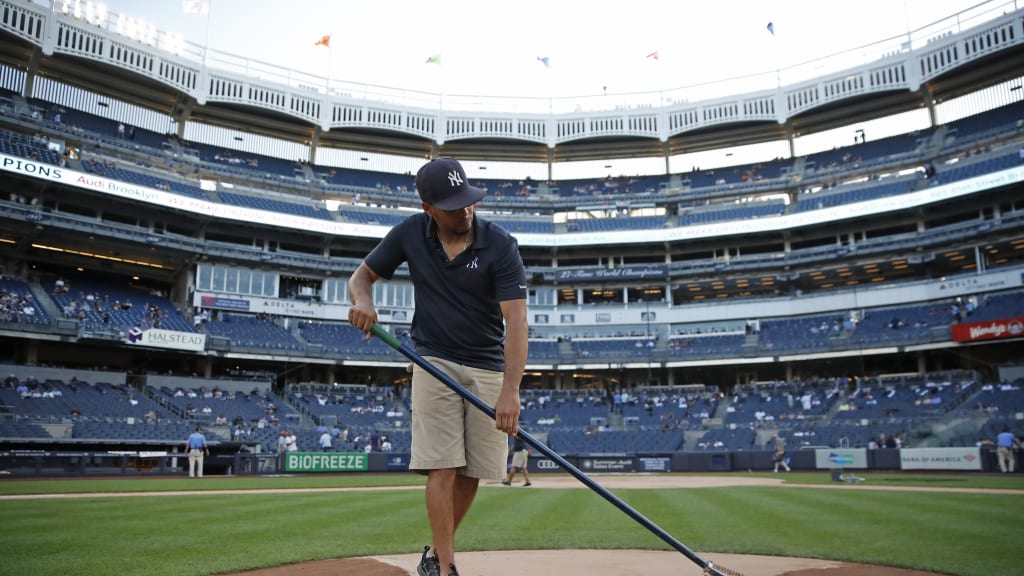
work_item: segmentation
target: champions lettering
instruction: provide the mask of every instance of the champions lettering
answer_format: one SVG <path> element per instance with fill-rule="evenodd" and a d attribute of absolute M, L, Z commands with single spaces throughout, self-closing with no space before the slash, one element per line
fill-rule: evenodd
<path fill-rule="evenodd" d="M 62 168 L 38 163 L 4 155 L 0 165 L 6 170 L 26 174 L 40 176 L 44 176 L 56 180 L 63 179 Z"/>

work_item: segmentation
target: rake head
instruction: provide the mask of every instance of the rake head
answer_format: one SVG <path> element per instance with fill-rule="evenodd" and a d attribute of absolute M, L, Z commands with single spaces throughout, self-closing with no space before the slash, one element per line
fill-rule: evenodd
<path fill-rule="evenodd" d="M 704 576 L 745 576 L 741 573 L 721 566 L 716 566 L 709 561 L 704 568 L 703 571 Z"/>

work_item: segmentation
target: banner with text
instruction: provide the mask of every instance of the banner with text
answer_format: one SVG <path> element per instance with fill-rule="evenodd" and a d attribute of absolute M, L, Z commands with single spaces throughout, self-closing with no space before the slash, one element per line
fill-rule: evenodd
<path fill-rule="evenodd" d="M 953 447 L 949 448 L 928 448 L 900 449 L 901 469 L 906 470 L 918 469 L 931 470 L 981 470 L 980 450 L 976 447 Z"/>
<path fill-rule="evenodd" d="M 635 466 L 637 472 L 671 472 L 671 458 L 666 456 L 640 456 L 636 458 Z"/>
<path fill-rule="evenodd" d="M 982 322 L 974 322 L 957 324 L 952 327 L 954 342 L 971 342 L 976 341 L 1019 337 L 1024 336 L 1024 317 L 1009 318 Z"/>
<path fill-rule="evenodd" d="M 879 213 L 895 213 L 1024 181 L 1024 165 L 899 195 L 773 217 L 710 223 L 653 230 L 626 230 L 556 234 L 517 233 L 519 244 L 526 246 L 574 246 L 624 244 L 639 242 L 672 242 L 689 239 L 711 238 L 726 235 L 770 232 L 870 216 Z M 96 175 L 0 153 L 0 170 L 46 181 L 219 219 L 252 222 L 328 235 L 370 238 L 382 238 L 391 229 L 386 226 L 349 223 L 294 215 L 224 204 L 114 180 Z M 603 272 L 601 276 L 617 280 L 666 278 L 667 269 L 658 264 L 649 266 L 630 265 L 630 274 L 613 270 Z M 573 281 L 600 280 L 597 274 L 592 278 L 586 276 L 566 278 Z"/>
<path fill-rule="evenodd" d="M 286 472 L 364 472 L 368 470 L 368 455 L 364 453 L 346 453 L 324 452 L 313 453 L 301 452 L 288 452 L 285 457 L 284 468 Z"/>
<path fill-rule="evenodd" d="M 208 309 L 217 309 L 237 311 L 250 311 L 250 301 L 240 298 L 230 298 L 215 296 L 199 295 L 201 308 Z"/>
<path fill-rule="evenodd" d="M 132 345 L 155 347 L 183 351 L 201 352 L 205 350 L 206 340 L 206 334 L 173 331 L 153 328 L 145 329 L 134 327 L 129 329 L 125 338 L 125 342 Z"/>
<path fill-rule="evenodd" d="M 294 300 L 249 296 L 228 297 L 198 292 L 193 297 L 193 304 L 208 309 L 217 309 L 233 311 L 245 311 L 253 313 L 261 313 L 328 320 L 347 317 L 347 307 L 339 304 L 328 304 L 316 301 Z M 389 314 L 392 321 L 404 321 L 407 317 L 406 310 L 393 310 L 382 309 L 377 312 L 386 321 Z"/>
<path fill-rule="evenodd" d="M 585 473 L 604 472 L 634 472 L 634 461 L 632 457 L 581 457 L 579 460 L 579 466 Z"/>
<path fill-rule="evenodd" d="M 623 265 L 612 269 L 602 268 L 597 268 L 570 270 L 560 270 L 555 274 L 558 281 L 587 281 L 613 279 L 618 280 L 660 280 L 668 277 L 668 266 L 664 264 L 650 264 L 648 265 Z"/>
<path fill-rule="evenodd" d="M 817 469 L 848 468 L 866 469 L 868 467 L 867 462 L 867 454 L 865 449 L 817 449 L 815 452 L 815 463 Z"/>

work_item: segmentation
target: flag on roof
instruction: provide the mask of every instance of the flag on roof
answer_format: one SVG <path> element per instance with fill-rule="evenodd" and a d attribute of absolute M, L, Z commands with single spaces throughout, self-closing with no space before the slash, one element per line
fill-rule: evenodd
<path fill-rule="evenodd" d="M 182 0 L 182 9 L 185 14 L 192 14 L 207 15 L 209 11 L 209 0 Z"/>
<path fill-rule="evenodd" d="M 313 45 L 318 46 L 325 46 L 330 48 L 331 35 L 324 35 Z"/>
<path fill-rule="evenodd" d="M 647 55 L 646 58 L 648 59 L 652 59 L 658 61 L 659 59 L 659 55 L 657 50 L 655 50 Z"/>
<path fill-rule="evenodd" d="M 540 62 L 546 67 L 544 68 L 549 68 L 550 66 L 550 58 L 547 56 L 538 56 L 537 59 Z"/>
<path fill-rule="evenodd" d="M 441 64 L 441 54 L 435 54 L 427 58 L 426 63 L 429 64 Z"/>
<path fill-rule="evenodd" d="M 769 32 L 773 35 L 774 35 L 774 26 L 773 22 L 770 21 L 767 25 L 766 27 Z"/>

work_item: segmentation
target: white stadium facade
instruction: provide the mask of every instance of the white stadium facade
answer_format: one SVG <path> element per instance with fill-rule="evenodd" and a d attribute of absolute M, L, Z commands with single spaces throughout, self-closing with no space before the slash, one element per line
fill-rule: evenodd
<path fill-rule="evenodd" d="M 205 329 L 154 332 L 141 347 L 130 326 L 97 325 L 59 310 L 47 324 L 0 322 L 1 360 L 19 364 L 104 367 L 137 375 L 168 372 L 206 377 L 269 373 L 275 386 L 297 383 L 389 384 L 407 379 L 405 360 L 364 343 L 352 345 L 314 338 L 310 325 L 344 328 L 347 277 L 398 217 L 420 208 L 408 169 L 431 157 L 456 156 L 489 192 L 477 211 L 516 234 L 528 272 L 531 348 L 524 388 L 571 389 L 593 386 L 720 386 L 798 379 L 975 370 L 996 379 L 1022 361 L 1019 296 L 1024 289 L 1024 89 L 1024 10 L 1003 2 L 985 3 L 969 16 L 957 15 L 842 67 L 737 93 L 622 95 L 620 99 L 472 99 L 349 85 L 286 73 L 272 64 L 227 62 L 192 52 L 171 53 L 150 39 L 129 36 L 94 15 L 17 0 L 0 0 L 1 151 L 0 250 L 6 273 L 49 291 L 56 277 L 75 286 L 76 274 L 159 292 L 190 320 L 205 313 L 210 326 L 235 315 L 271 318 L 295 343 L 289 347 Z M 401 273 L 374 293 L 384 327 L 401 333 L 412 319 L 412 287 Z M 709 169 L 685 163 L 687 155 L 772 143 L 784 143 L 791 154 Z M 560 164 L 658 158 L 665 169 L 657 174 L 610 174 L 600 168 L 589 178 L 555 179 Z M 926 114 L 927 128 L 881 137 L 848 127 L 907 114 Z M 849 146 L 797 155 L 793 143 L 803 137 L 848 128 Z M 486 177 L 501 166 L 541 166 L 544 177 Z M 1010 311 L 976 322 L 971 315 L 1006 299 Z M 54 161 L 16 145 L 42 138 Z M 379 158 L 397 158 L 391 171 L 360 168 Z"/>

